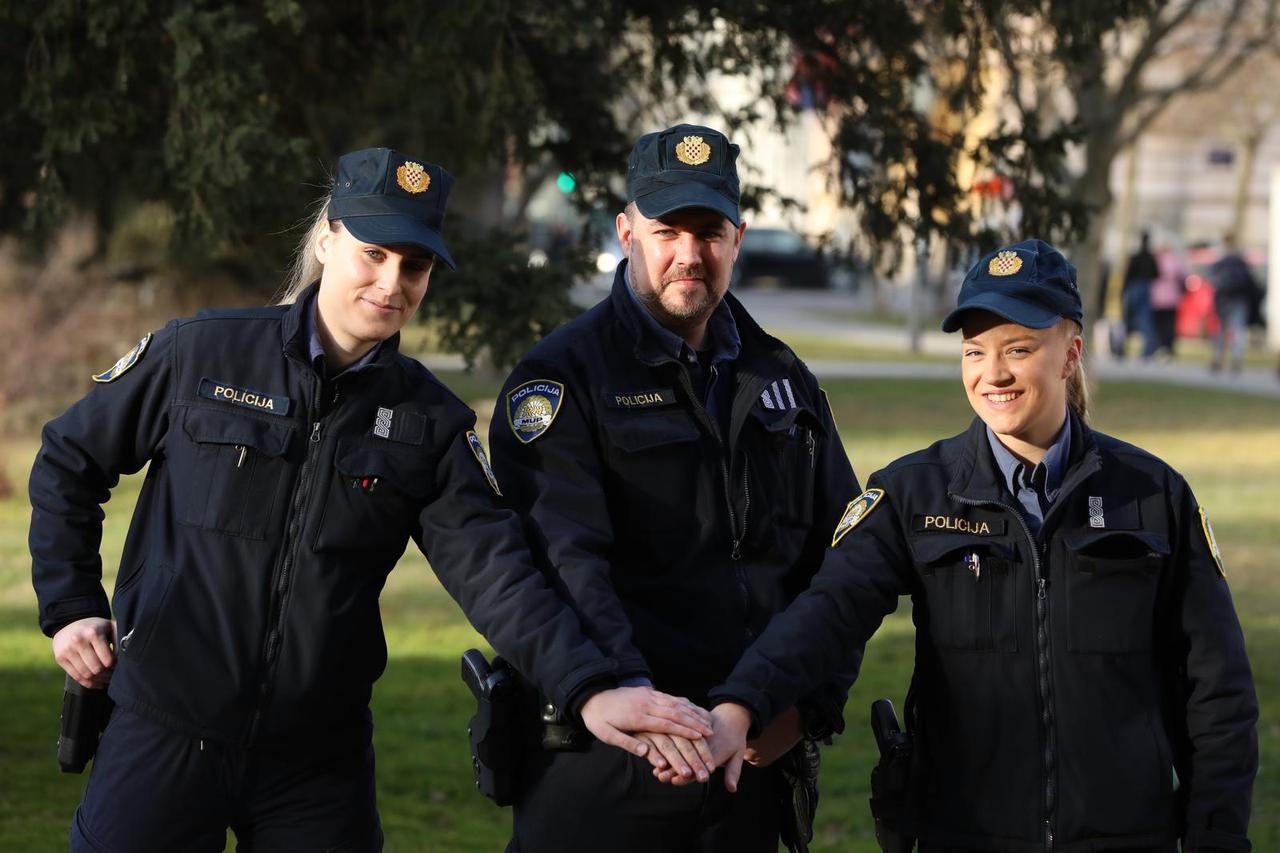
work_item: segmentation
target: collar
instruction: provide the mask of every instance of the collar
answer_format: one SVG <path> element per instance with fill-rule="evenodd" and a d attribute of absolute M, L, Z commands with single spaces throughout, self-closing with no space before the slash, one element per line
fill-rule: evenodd
<path fill-rule="evenodd" d="M 1024 484 L 1038 472 L 1044 469 L 1044 498 L 1051 503 L 1055 500 L 1060 489 L 1070 450 L 1070 420 L 1066 417 L 1053 443 L 1040 462 L 1021 477 Z M 1019 470 L 1027 467 L 1017 457 L 1002 444 L 988 425 L 986 431 L 988 442 L 1005 484 L 1009 489 L 1010 494 L 1016 496 L 1021 486 L 1018 481 Z"/>
<path fill-rule="evenodd" d="M 380 340 L 367 352 L 354 362 L 331 376 L 329 374 L 322 343 L 318 331 L 318 325 L 316 321 L 317 297 L 313 294 L 308 299 L 308 303 L 303 310 L 303 321 L 308 348 L 309 361 L 316 369 L 318 373 L 332 379 L 351 371 L 362 368 L 373 361 L 384 344 Z"/>
<path fill-rule="evenodd" d="M 614 295 L 625 290 L 626 298 L 614 298 L 614 303 L 627 320 L 627 324 L 637 337 L 637 355 L 646 361 L 691 361 L 697 358 L 697 353 L 678 335 L 660 324 L 634 293 L 628 262 L 624 259 L 620 262 L 615 276 Z M 708 321 L 707 338 L 710 348 L 712 364 L 736 360 L 742 352 L 741 338 L 733 311 L 725 298 L 717 305 Z"/>
<path fill-rule="evenodd" d="M 282 344 L 285 352 L 314 368 L 319 341 L 316 336 L 313 316 L 315 299 L 319 286 L 318 280 L 303 290 L 292 304 L 288 304 L 281 324 Z M 362 368 L 373 364 L 382 365 L 392 360 L 398 352 L 399 332 L 376 344 L 366 355 L 343 371 L 341 375 L 357 368 Z M 318 354 L 323 355 L 323 350 L 320 346 Z M 319 374 L 324 377 L 324 371 L 320 369 Z"/>
<path fill-rule="evenodd" d="M 960 438 L 960 443 L 955 458 L 947 463 L 953 473 L 948 485 L 948 494 L 985 503 L 1006 503 L 1005 493 L 1002 483 L 1005 476 L 997 464 L 988 439 L 986 423 L 975 416 L 968 430 Z M 1101 457 L 1092 432 L 1073 412 L 1069 411 L 1066 426 L 1069 436 L 1064 442 L 1063 453 L 1065 460 L 1059 482 L 1059 497 L 1101 467 Z"/>

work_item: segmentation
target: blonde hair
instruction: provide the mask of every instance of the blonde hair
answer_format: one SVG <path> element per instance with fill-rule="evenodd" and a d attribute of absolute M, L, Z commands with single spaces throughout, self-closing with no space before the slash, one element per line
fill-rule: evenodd
<path fill-rule="evenodd" d="M 1090 394 L 1083 357 L 1077 359 L 1075 369 L 1066 379 L 1067 386 L 1066 390 L 1068 406 L 1079 418 L 1083 422 L 1088 423 Z M 1065 319 L 1058 325 L 1064 336 L 1074 337 L 1083 333 L 1083 325 L 1073 320 Z"/>
<path fill-rule="evenodd" d="M 326 233 L 337 230 L 341 227 L 339 221 L 329 221 L 329 199 L 327 194 L 319 204 L 319 208 L 311 223 L 295 251 L 288 274 L 272 304 L 292 304 L 305 288 L 320 277 L 323 267 L 316 256 L 316 249 L 320 240 Z"/>

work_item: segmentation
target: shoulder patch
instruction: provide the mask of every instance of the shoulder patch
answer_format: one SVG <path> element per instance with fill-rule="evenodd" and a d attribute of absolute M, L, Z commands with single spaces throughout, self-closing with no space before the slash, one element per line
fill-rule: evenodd
<path fill-rule="evenodd" d="M 1213 530 L 1206 511 L 1203 507 L 1199 507 L 1199 515 L 1204 535 L 1211 554 L 1214 560 L 1219 573 L 1225 580 L 1226 577 L 1225 568 Z"/>
<path fill-rule="evenodd" d="M 549 429 L 558 413 L 564 398 L 565 388 L 563 384 L 549 380 L 532 380 L 522 384 L 508 393 L 506 399 L 508 423 L 514 434 L 521 443 L 528 444 L 543 434 Z"/>
<path fill-rule="evenodd" d="M 885 494 L 884 489 L 874 488 L 865 491 L 858 497 L 848 504 L 833 534 L 832 547 L 836 546 L 846 534 L 856 526 L 874 509 Z"/>
<path fill-rule="evenodd" d="M 148 333 L 131 349 L 123 356 L 109 369 L 92 377 L 93 381 L 100 383 L 110 383 L 125 373 L 141 359 L 153 337 L 153 333 Z"/>
<path fill-rule="evenodd" d="M 480 465 L 488 481 L 497 496 L 502 496 L 496 476 L 491 466 L 480 438 L 474 430 L 467 430 L 466 435 L 467 441 L 477 461 Z"/>

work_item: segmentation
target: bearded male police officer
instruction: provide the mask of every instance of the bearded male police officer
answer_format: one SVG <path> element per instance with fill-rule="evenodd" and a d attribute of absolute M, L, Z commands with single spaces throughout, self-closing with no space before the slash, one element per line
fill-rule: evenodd
<path fill-rule="evenodd" d="M 855 481 L 818 382 L 787 346 L 766 334 L 726 290 L 745 226 L 739 217 L 738 147 L 712 128 L 682 125 L 640 138 L 631 155 L 627 175 L 628 206 L 615 222 L 623 253 L 610 297 L 530 350 L 506 382 L 491 429 L 495 466 L 507 494 L 526 519 L 529 538 L 596 642 L 619 663 L 621 677 L 701 702 L 773 616 L 804 588 Z M 782 789 L 773 763 L 807 734 L 820 737 L 843 728 L 842 710 L 850 677 L 836 676 L 789 709 L 754 744 L 753 761 L 733 795 L 709 777 L 715 768 L 688 742 L 653 734 L 649 741 L 691 785 L 663 786 L 642 763 L 592 742 L 582 751 L 543 751 L 528 758 L 525 790 L 515 805 L 513 851 L 777 850 Z"/>

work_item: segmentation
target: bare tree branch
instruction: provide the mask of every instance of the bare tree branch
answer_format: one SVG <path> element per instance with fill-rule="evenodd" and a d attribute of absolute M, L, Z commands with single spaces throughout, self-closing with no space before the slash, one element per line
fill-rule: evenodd
<path fill-rule="evenodd" d="M 1171 31 L 1184 23 L 1199 4 L 1199 0 L 1187 0 L 1184 4 L 1165 19 L 1161 21 L 1161 12 L 1170 7 L 1156 8 L 1148 22 L 1148 28 L 1142 43 L 1132 57 L 1121 83 L 1117 88 L 1114 100 L 1122 110 L 1131 104 L 1140 87 L 1142 75 L 1148 62 L 1155 56 L 1160 46 Z M 1239 7 L 1244 0 L 1235 0 L 1235 7 Z"/>

